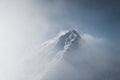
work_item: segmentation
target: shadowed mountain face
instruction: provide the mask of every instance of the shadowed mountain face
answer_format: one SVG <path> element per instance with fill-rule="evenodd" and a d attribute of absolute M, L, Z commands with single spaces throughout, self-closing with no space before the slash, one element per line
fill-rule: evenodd
<path fill-rule="evenodd" d="M 58 41 L 55 48 L 56 48 L 57 51 L 65 50 L 65 52 L 63 58 L 64 59 L 68 61 L 69 61 L 73 62 L 71 60 L 73 59 L 70 59 L 75 57 L 73 56 L 75 56 L 79 53 L 78 49 L 79 51 L 80 47 L 81 38 L 79 34 L 76 30 L 72 29 L 74 30 L 68 30 L 65 34 L 61 35 L 58 39 Z"/>
<path fill-rule="evenodd" d="M 71 30 L 67 31 L 64 35 L 60 36 L 58 41 L 56 45 L 56 47 L 60 50 L 66 49 L 66 48 L 69 49 L 78 48 L 79 44 L 81 38 L 78 32 L 74 30 Z M 69 47 L 70 48 L 68 48 L 68 47 Z"/>

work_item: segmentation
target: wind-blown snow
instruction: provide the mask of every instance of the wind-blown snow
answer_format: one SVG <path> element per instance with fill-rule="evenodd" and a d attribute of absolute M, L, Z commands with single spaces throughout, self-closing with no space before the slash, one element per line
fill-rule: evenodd
<path fill-rule="evenodd" d="M 59 34 L 59 35 L 52 39 L 47 41 L 41 45 L 38 49 L 36 49 L 34 53 L 26 59 L 26 56 L 25 58 L 22 64 L 23 64 L 23 72 L 20 73 L 24 76 L 20 76 L 22 80 L 100 80 L 111 79 L 109 72 L 112 72 L 112 70 L 110 69 L 114 68 L 110 65 L 112 65 L 111 55 L 112 56 L 106 49 L 107 49 L 107 45 L 104 43 L 106 43 L 104 39 L 91 36 L 92 35 L 86 34 L 80 35 L 80 37 L 78 37 L 79 35 L 72 31 L 66 31 Z M 59 47 L 58 43 L 62 43 L 62 45 L 64 48 L 62 49 L 56 48 Z M 76 45 L 80 45 L 78 46 L 76 48 Z M 61 40 L 63 41 L 65 42 L 61 42 Z M 80 41 L 77 43 L 75 42 Z"/>

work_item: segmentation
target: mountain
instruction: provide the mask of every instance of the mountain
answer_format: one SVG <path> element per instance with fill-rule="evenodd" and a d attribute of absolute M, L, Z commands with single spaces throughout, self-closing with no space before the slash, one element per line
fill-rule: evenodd
<path fill-rule="evenodd" d="M 78 80 L 75 78 L 78 78 L 78 76 L 72 78 L 67 76 L 68 73 L 68 75 L 74 75 L 74 72 L 71 67 L 71 70 L 68 70 L 69 68 L 68 64 L 69 65 L 77 64 L 77 60 L 75 59 L 78 55 L 80 53 L 79 50 L 81 45 L 80 43 L 82 39 L 78 32 L 75 30 L 73 29 L 71 30 L 61 32 L 58 36 L 53 39 L 48 41 L 43 44 L 42 48 L 45 48 L 42 51 L 42 52 L 45 51 L 44 54 L 45 54 L 45 58 L 43 59 L 48 58 L 46 59 L 48 63 L 46 64 L 48 64 L 45 70 L 45 71 L 42 72 L 42 77 L 39 78 L 42 80 L 66 80 L 67 77 L 68 77 L 69 80 L 76 79 L 74 80 Z M 65 69 L 67 71 L 64 73 L 61 72 L 62 71 Z M 64 74 L 64 76 L 62 76 L 58 74 L 57 73 L 57 72 L 61 74 Z M 52 71 L 53 69 L 52 74 L 49 73 L 51 73 L 51 69 Z M 48 75 L 52 75 L 48 77 L 47 75 Z M 72 69 L 72 73 L 71 71 Z"/>
<path fill-rule="evenodd" d="M 59 36 L 56 36 L 56 37 L 52 39 L 47 41 L 41 45 L 40 49 L 40 53 L 41 52 L 47 55 L 48 57 L 49 55 L 49 59 L 53 58 L 53 57 L 61 52 L 62 52 L 66 53 L 64 54 L 64 58 L 67 53 L 69 56 L 71 55 L 71 56 L 75 54 L 71 54 L 69 53 L 77 53 L 77 51 L 80 47 L 80 44 L 81 38 L 79 34 L 76 30 L 72 29 L 73 30 L 62 31 L 62 32 L 57 35 Z"/>
<path fill-rule="evenodd" d="M 59 39 L 56 46 L 59 50 L 67 49 L 70 48 L 68 49 L 77 48 L 79 44 L 79 42 L 81 38 L 78 32 L 74 30 L 70 30 L 68 31 L 64 34 L 59 37 L 58 39 Z"/>
<path fill-rule="evenodd" d="M 42 46 L 42 48 L 46 49 L 42 51 L 48 51 L 44 53 L 47 54 L 49 57 L 49 59 L 53 58 L 55 56 L 60 54 L 61 52 L 64 53 L 63 57 L 61 57 L 67 60 L 72 60 L 68 58 L 74 58 L 74 56 L 75 56 L 80 52 L 78 51 L 80 48 L 81 43 L 80 45 L 80 43 L 82 39 L 78 32 L 76 30 L 72 29 L 72 30 L 63 31 L 56 37 L 55 38 L 44 43 L 46 45 Z"/>
<path fill-rule="evenodd" d="M 96 46 L 87 40 L 82 36 L 75 30 L 73 29 L 74 30 L 70 30 L 64 31 L 58 35 L 58 36 L 51 40 L 46 43 L 47 47 L 45 49 L 46 53 L 44 54 L 48 56 L 45 58 L 49 58 L 49 62 L 47 66 L 47 67 L 43 73 L 42 78 L 41 76 L 40 80 L 104 80 L 108 78 L 104 75 L 107 75 L 106 72 L 108 70 L 108 66 L 109 62 L 107 62 L 108 58 L 108 57 L 104 51 L 100 51 L 103 50 L 99 48 L 98 43 L 96 43 Z M 50 49 L 49 50 L 49 51 L 46 50 Z"/>
<path fill-rule="evenodd" d="M 22 75 L 28 75 L 23 79 L 20 80 L 25 80 L 63 80 L 104 80 L 108 78 L 104 75 L 108 75 L 106 72 L 108 69 L 109 60 L 108 59 L 109 56 L 105 53 L 108 53 L 104 51 L 103 50 L 104 47 L 98 46 L 99 42 L 91 40 L 98 40 L 89 36 L 88 36 L 84 38 L 82 34 L 81 36 L 76 30 L 72 29 L 72 30 L 63 31 L 57 35 L 57 36 L 52 39 L 45 42 L 38 48 L 33 51 L 33 54 L 29 56 L 27 56 L 28 58 L 28 60 L 24 61 L 27 63 L 23 63 L 26 65 L 24 71 L 23 70 L 24 74 Z M 26 68 L 27 65 L 27 70 Z M 97 43 L 94 43 L 95 42 Z"/>
<path fill-rule="evenodd" d="M 32 51 L 30 51 L 30 54 L 26 56 L 24 60 L 25 60 L 23 64 L 26 64 L 24 65 L 23 66 L 23 71 L 22 75 L 24 75 L 24 77 L 22 76 L 23 77 L 22 80 L 47 80 L 47 79 L 43 79 L 47 77 L 43 77 L 48 75 L 45 73 L 50 71 L 48 70 L 54 70 L 50 68 L 53 68 L 57 70 L 58 67 L 55 68 L 55 66 L 58 66 L 60 64 L 59 68 L 61 66 L 62 68 L 62 64 L 66 61 L 68 62 L 72 62 L 73 59 L 74 61 L 74 55 L 75 57 L 77 53 L 77 49 L 79 49 L 80 44 L 79 42 L 81 41 L 81 37 L 77 31 L 73 29 L 71 30 L 63 31 L 61 32 L 55 37 L 50 40 L 47 41 L 40 45 L 40 47 L 36 48 Z M 30 76 L 25 76 L 25 75 L 29 75 Z M 53 79 L 49 79 L 48 80 L 52 80 Z M 68 64 L 67 62 L 65 65 Z M 27 69 L 25 68 L 28 67 Z M 66 70 L 67 72 L 67 69 Z M 54 75 L 54 72 L 53 73 Z"/>

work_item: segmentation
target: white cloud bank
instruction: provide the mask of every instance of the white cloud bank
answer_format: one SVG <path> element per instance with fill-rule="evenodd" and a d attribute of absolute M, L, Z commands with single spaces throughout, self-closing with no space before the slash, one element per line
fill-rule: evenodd
<path fill-rule="evenodd" d="M 40 57 L 40 54 L 38 57 L 39 48 L 36 48 L 35 49 L 36 45 L 37 44 L 43 42 L 44 38 L 51 36 L 51 35 L 47 35 L 52 32 L 52 35 L 57 32 L 59 28 L 55 23 L 55 25 L 50 21 L 50 17 L 57 13 L 61 12 L 61 5 L 62 1 L 58 2 L 58 4 L 56 4 L 57 8 L 53 8 L 56 6 L 52 6 L 42 0 L 40 0 L 39 5 L 35 3 L 35 5 L 33 0 L 1 0 L 0 3 L 0 51 L 0 80 L 35 80 L 37 75 L 38 77 L 42 76 L 40 74 L 42 67 L 39 63 L 44 62 Z M 85 59 L 90 60 L 91 64 L 95 64 L 96 68 L 100 71 L 107 68 L 110 61 L 112 60 L 107 59 L 112 56 L 108 54 L 111 53 L 109 47 L 108 49 L 103 39 L 100 39 L 87 34 L 84 34 L 82 37 L 85 41 L 81 51 L 83 56 L 79 59 Z M 78 78 L 81 73 L 79 73 L 79 69 L 77 72 L 76 69 L 71 64 L 65 63 L 63 62 L 61 66 L 62 72 L 66 71 L 66 73 L 65 74 L 70 73 L 70 75 L 74 75 L 70 77 L 74 78 Z M 59 71 L 57 73 L 59 74 L 55 77 L 54 76 L 54 72 L 51 77 L 50 75 L 51 71 L 47 73 L 45 78 L 49 77 L 59 78 L 62 73 L 58 73 Z M 55 73 L 59 68 L 56 67 L 56 69 Z M 32 45 L 32 48 L 28 49 L 31 45 Z M 69 75 L 65 77 L 70 78 Z M 83 70 L 88 68 L 86 68 L 85 69 L 83 65 Z M 115 61 L 119 63 L 119 60 Z M 83 73 L 87 74 L 87 72 Z M 86 55 L 83 54 L 87 53 L 86 54 Z M 31 50 L 34 49 L 36 50 Z"/>
<path fill-rule="evenodd" d="M 32 53 L 29 50 L 28 53 L 30 54 L 25 56 L 27 57 L 24 57 L 22 65 L 23 65 L 22 70 L 23 68 L 23 71 L 19 77 L 23 80 L 69 80 L 77 80 L 81 79 L 88 80 L 94 80 L 98 79 L 102 80 L 107 79 L 114 79 L 115 77 L 111 78 L 111 75 L 115 73 L 114 70 L 116 64 L 113 65 L 114 60 L 115 62 L 113 55 L 116 56 L 111 51 L 105 39 L 96 37 L 93 36 L 85 33 L 86 34 L 81 35 L 82 39 L 81 42 L 81 46 L 79 50 L 78 49 L 78 54 L 74 53 L 71 53 L 75 55 L 71 56 L 68 55 L 70 60 L 66 61 L 65 58 L 63 61 L 62 57 L 64 56 L 64 52 L 55 52 L 51 49 L 55 47 L 54 43 L 56 43 L 56 39 L 53 39 L 51 44 L 51 40 L 42 46 L 42 50 L 41 51 L 41 47 L 35 49 Z M 58 54 L 57 57 L 54 55 Z M 46 47 L 44 46 L 47 45 Z M 117 67 L 119 70 L 118 66 Z M 111 74 L 109 74 L 110 72 Z"/>

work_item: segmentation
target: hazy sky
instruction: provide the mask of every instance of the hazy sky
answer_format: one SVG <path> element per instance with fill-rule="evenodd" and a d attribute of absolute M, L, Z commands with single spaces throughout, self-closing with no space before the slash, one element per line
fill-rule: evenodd
<path fill-rule="evenodd" d="M 1 80 L 15 80 L 17 79 L 13 79 L 15 75 L 18 75 L 15 73 L 19 73 L 18 68 L 20 67 L 18 63 L 25 52 L 27 48 L 37 44 L 43 42 L 48 39 L 50 39 L 57 35 L 59 31 L 60 31 L 64 29 L 69 29 L 73 28 L 78 29 L 82 32 L 83 32 L 99 37 L 105 38 L 109 41 L 114 45 L 119 47 L 120 43 L 120 35 L 119 37 L 120 31 L 120 15 L 119 17 L 120 11 L 120 5 L 119 7 L 120 1 L 118 0 L 0 0 L 0 66 L 1 64 L 0 68 L 0 75 L 2 75 L 2 77 L 0 77 Z"/>
<path fill-rule="evenodd" d="M 119 18 L 120 11 L 120 7 L 119 5 L 120 1 L 118 0 L 10 0 L 12 1 L 6 0 L 1 0 L 0 3 L 0 8 L 1 14 L 0 12 L 1 20 L 1 27 L 12 26 L 11 28 L 13 31 L 13 27 L 18 30 L 20 31 L 21 30 L 20 34 L 25 31 L 25 34 L 28 30 L 28 32 L 33 31 L 32 35 L 34 34 L 38 36 L 45 36 L 50 38 L 54 36 L 55 36 L 54 32 L 58 33 L 60 30 L 65 29 L 75 28 L 80 29 L 80 31 L 92 34 L 93 35 L 107 38 L 112 41 L 118 44 L 120 40 L 120 35 L 119 37 L 120 31 L 120 16 Z M 48 37 L 48 34 L 52 34 L 50 35 Z"/>
<path fill-rule="evenodd" d="M 57 24 L 56 23 L 63 28 L 70 27 L 81 27 L 80 29 L 89 33 L 93 33 L 91 34 L 104 37 L 110 38 L 108 39 L 113 40 L 119 42 L 120 38 L 119 33 L 120 35 L 120 15 L 119 17 L 120 11 L 120 5 L 119 7 L 120 1 L 118 0 L 45 0 L 47 4 L 45 5 L 46 7 L 49 6 L 53 7 L 49 10 L 51 11 L 50 13 L 52 14 L 50 18 L 53 22 L 53 23 Z M 37 4 L 39 4 L 38 2 Z"/>

